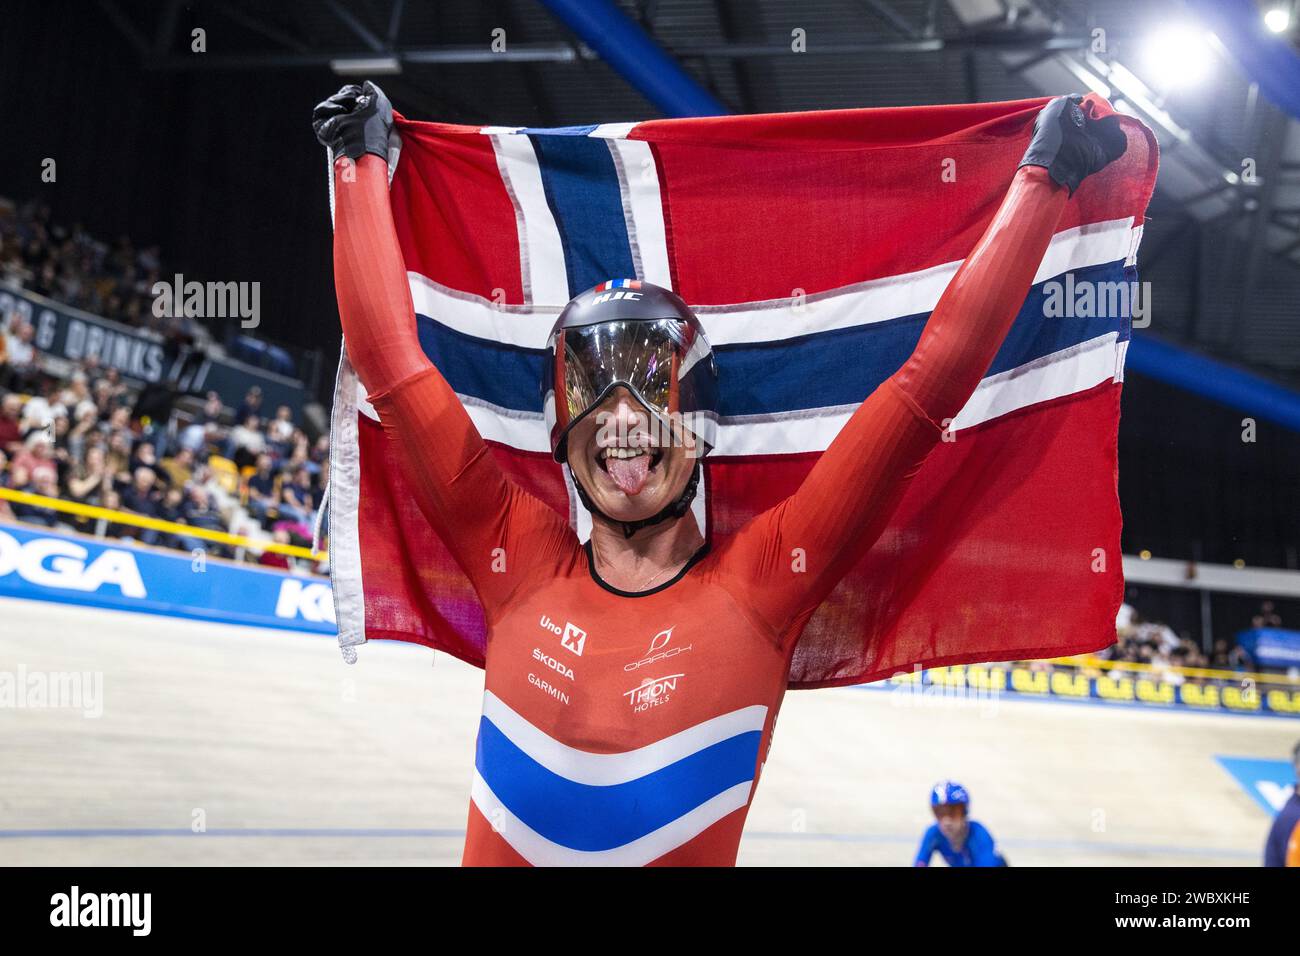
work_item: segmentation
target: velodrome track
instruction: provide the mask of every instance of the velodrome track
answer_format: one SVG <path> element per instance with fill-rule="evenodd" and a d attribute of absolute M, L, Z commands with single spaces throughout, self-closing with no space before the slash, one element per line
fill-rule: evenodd
<path fill-rule="evenodd" d="M 356 666 L 344 665 L 333 639 L 3 598 L 0 602 L 0 670 L 103 672 L 103 714 L 95 719 L 72 709 L 0 708 L 0 863 L 17 864 L 456 864 L 461 852 L 481 688 L 481 672 L 425 649 L 383 642 L 362 646 Z M 927 791 L 939 777 L 958 778 L 973 791 L 973 815 L 988 825 L 1013 865 L 1257 865 L 1269 818 L 1213 760 L 1216 753 L 1281 759 L 1295 745 L 1297 722 L 1281 719 L 1183 714 L 1034 701 L 939 701 L 921 707 L 890 692 L 841 689 L 788 694 L 741 849 L 742 865 L 906 865 L 928 820 Z M 206 833 L 191 832 L 196 813 L 202 814 Z"/>

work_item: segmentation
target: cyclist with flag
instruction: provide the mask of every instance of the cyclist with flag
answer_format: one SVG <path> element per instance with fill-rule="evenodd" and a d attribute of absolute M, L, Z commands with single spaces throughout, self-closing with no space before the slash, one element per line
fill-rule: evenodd
<path fill-rule="evenodd" d="M 674 292 L 634 279 L 613 278 L 573 298 L 550 333 L 541 386 L 553 457 L 566 464 L 594 526 L 582 544 L 566 519 L 505 476 L 457 396 L 420 348 L 410 291 L 389 203 L 387 154 L 393 112 L 382 92 L 370 83 L 346 86 L 314 111 L 316 135 L 335 155 L 335 280 L 348 354 L 397 453 L 423 513 L 471 582 L 488 619 L 485 684 L 464 860 L 465 864 L 732 864 L 785 690 L 792 654 L 813 611 L 879 536 L 906 487 L 989 367 L 1023 302 L 1069 198 L 1082 180 L 1122 155 L 1127 141 L 1117 119 L 1092 99 L 1058 97 L 1041 110 L 1030 146 L 998 211 L 941 296 L 911 357 L 860 405 L 795 493 L 713 548 L 691 510 L 703 458 L 713 450 L 717 423 L 717 368 L 703 327 Z"/>

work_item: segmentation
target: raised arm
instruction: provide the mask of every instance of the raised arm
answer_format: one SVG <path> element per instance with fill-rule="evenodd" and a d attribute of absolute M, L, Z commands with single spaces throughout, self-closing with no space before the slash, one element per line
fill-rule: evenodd
<path fill-rule="evenodd" d="M 517 487 L 500 470 L 457 396 L 421 349 L 408 281 L 389 203 L 387 145 L 392 122 L 391 107 L 380 89 L 367 82 L 363 87 L 348 85 L 317 107 L 313 117 L 318 139 L 334 150 L 335 221 L 334 254 L 336 292 L 348 356 L 375 407 L 422 512 L 471 581 L 490 614 L 508 598 L 526 567 L 544 563 L 547 543 L 556 548 L 568 526 L 553 511 Z M 529 561 L 514 560 L 515 545 L 529 540 Z"/>
<path fill-rule="evenodd" d="M 1085 176 L 1100 169 L 1123 153 L 1124 135 L 1113 116 L 1110 122 L 1088 118 L 1075 98 L 1062 97 L 1050 102 L 1039 115 L 1032 144 L 993 220 L 951 280 L 927 322 L 915 350 L 900 369 L 866 399 L 817 462 L 797 492 L 741 532 L 758 555 L 751 573 L 770 586 L 753 589 L 760 611 L 777 630 L 788 618 L 812 611 L 851 567 L 865 555 L 886 525 L 911 480 L 989 368 L 1028 293 L 1069 196 Z M 796 552 L 805 563 L 794 573 Z"/>

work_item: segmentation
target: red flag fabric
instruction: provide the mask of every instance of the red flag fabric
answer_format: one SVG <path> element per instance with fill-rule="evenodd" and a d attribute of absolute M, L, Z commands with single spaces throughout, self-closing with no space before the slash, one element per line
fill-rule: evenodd
<path fill-rule="evenodd" d="M 722 400 L 719 440 L 693 508 L 709 540 L 717 544 L 793 492 L 857 406 L 907 359 L 937 299 L 995 213 L 1026 146 L 1042 101 L 673 120 L 542 130 L 397 121 L 402 144 L 389 193 L 425 352 L 458 395 L 507 476 L 568 519 L 581 539 L 591 524 L 563 468 L 551 461 L 539 390 L 542 349 L 554 318 L 572 295 L 613 277 L 637 278 L 675 289 L 698 313 L 716 350 Z M 884 534 L 812 615 L 794 653 L 788 685 L 798 688 L 871 681 L 918 666 L 1057 656 L 1097 649 L 1110 643 L 1123 590 L 1115 442 L 1138 247 L 1158 162 L 1154 138 L 1137 120 L 1122 116 L 1129 147 L 1122 159 L 1085 181 L 1069 204 L 1014 326 L 978 388 L 906 491 Z M 334 413 L 330 503 L 331 558 L 340 642 L 347 650 L 371 637 L 419 642 L 482 666 L 486 628 L 483 611 L 469 582 L 419 510 L 347 357 L 340 366 Z"/>

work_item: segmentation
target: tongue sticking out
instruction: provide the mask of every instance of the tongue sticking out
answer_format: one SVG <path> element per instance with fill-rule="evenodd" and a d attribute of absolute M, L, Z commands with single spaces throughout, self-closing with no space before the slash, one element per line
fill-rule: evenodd
<path fill-rule="evenodd" d="M 650 468 L 651 458 L 650 454 L 641 454 L 631 458 L 609 458 L 606 462 L 606 470 L 615 483 L 628 496 L 637 495 L 645 485 Z"/>

